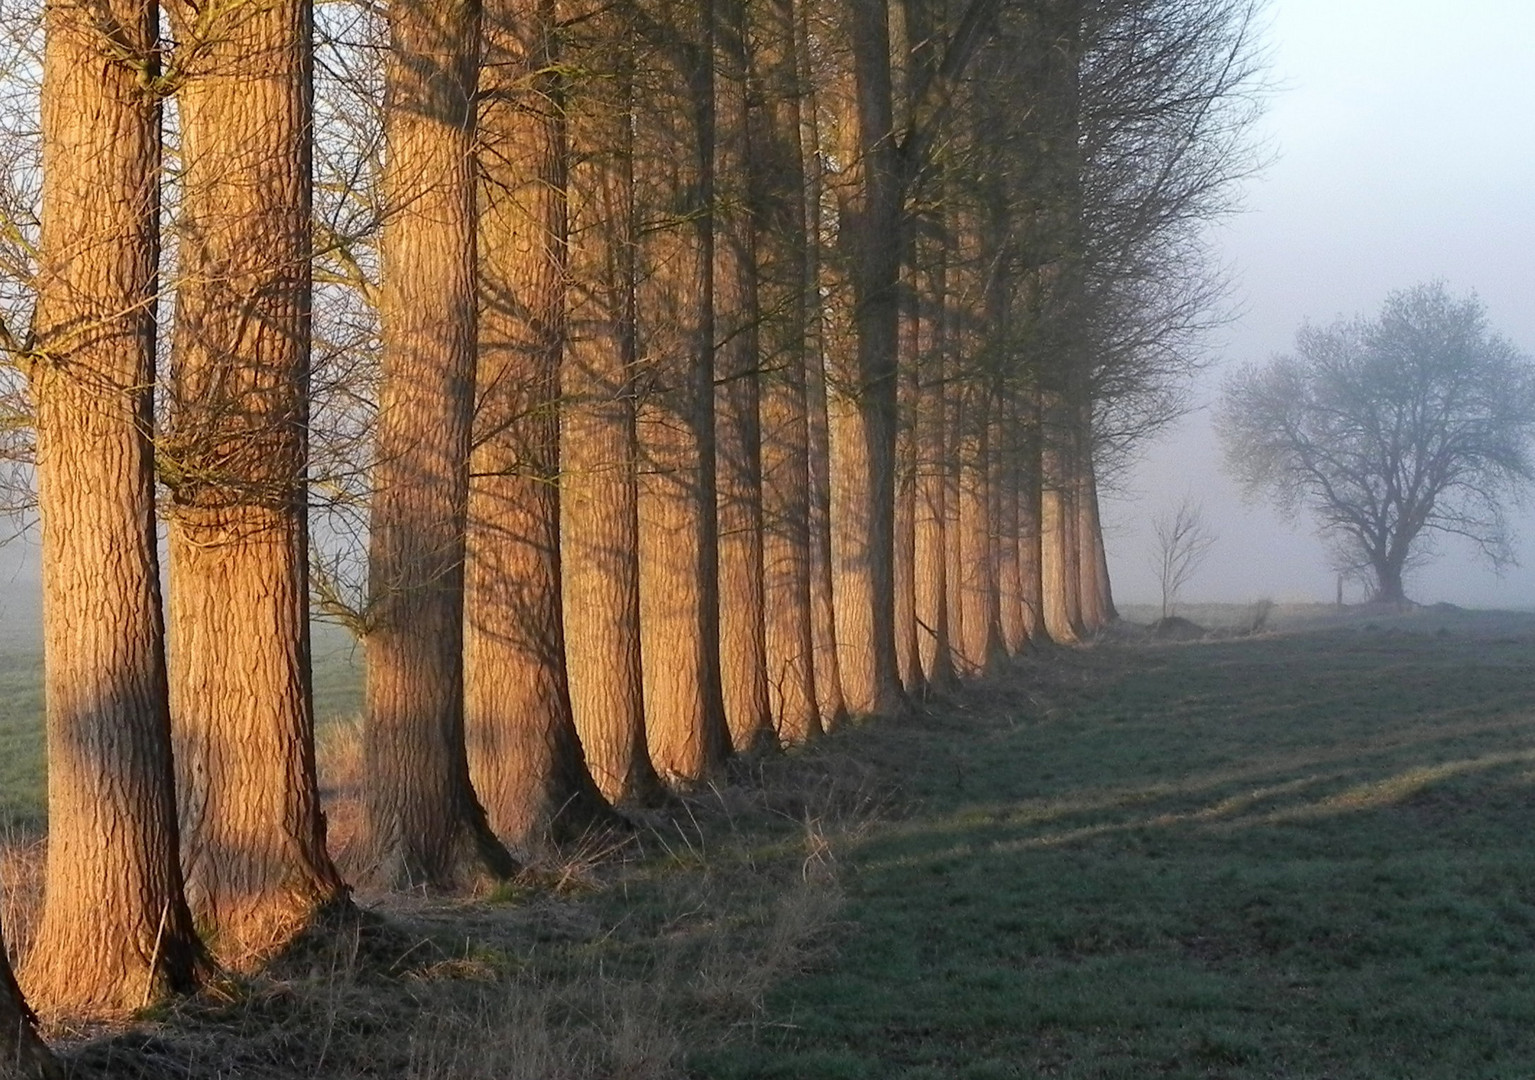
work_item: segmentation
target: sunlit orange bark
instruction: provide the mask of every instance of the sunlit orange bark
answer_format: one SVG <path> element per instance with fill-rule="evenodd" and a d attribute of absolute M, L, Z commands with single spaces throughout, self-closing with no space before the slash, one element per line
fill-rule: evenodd
<path fill-rule="evenodd" d="M 30 388 L 35 411 L 42 545 L 49 840 L 43 912 L 23 974 L 38 1008 L 73 1016 L 125 1012 L 197 983 L 203 955 L 183 893 L 173 786 L 166 665 L 155 535 L 152 393 L 155 377 L 161 98 L 141 84 L 135 58 L 152 77 L 158 42 L 158 7 L 142 0 L 103 3 L 119 30 L 111 39 L 85 6 L 53 2 L 45 8 L 42 106 L 42 198 Z"/>

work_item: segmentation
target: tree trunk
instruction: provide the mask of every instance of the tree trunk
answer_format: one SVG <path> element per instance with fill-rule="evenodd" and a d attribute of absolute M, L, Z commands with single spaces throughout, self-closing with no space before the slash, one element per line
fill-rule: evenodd
<path fill-rule="evenodd" d="M 390 48 L 386 79 L 383 269 L 380 310 L 383 351 L 371 525 L 364 760 L 369 782 L 358 864 L 364 879 L 384 887 L 457 888 L 487 875 L 507 876 L 516 866 L 492 832 L 471 787 L 465 739 L 463 683 L 464 545 L 475 370 L 477 309 L 475 109 L 480 17 L 478 0 L 392 0 L 389 6 Z"/>
<path fill-rule="evenodd" d="M 35 1002 L 68 1016 L 130 1012 L 168 991 L 190 990 L 201 975 L 202 953 L 184 895 L 179 859 L 154 503 L 152 391 L 155 377 L 160 145 L 159 95 L 139 85 L 132 55 L 154 74 L 158 7 L 142 0 L 120 0 L 109 5 L 118 31 L 110 41 L 86 8 L 57 2 L 46 7 L 42 108 L 43 188 L 31 388 L 36 423 L 38 496 L 42 528 L 49 841 L 43 915 L 25 972 Z"/>
<path fill-rule="evenodd" d="M 909 360 L 916 373 L 916 398 L 913 421 L 916 441 L 916 508 L 914 534 L 914 598 L 920 657 L 925 680 L 930 687 L 948 689 L 957 683 L 953 644 L 954 618 L 949 602 L 949 520 L 952 511 L 949 478 L 952 438 L 945 331 L 948 278 L 948 247 L 944 206 L 945 174 L 940 171 L 933 181 L 937 205 L 927 217 L 917 216 L 909 249 L 916 325 Z"/>
<path fill-rule="evenodd" d="M 944 289 L 939 293 L 938 321 L 938 347 L 941 354 L 945 436 L 940 471 L 944 494 L 945 580 L 951 662 L 957 678 L 965 673 L 961 652 L 965 638 L 965 610 L 964 585 L 968 571 L 965 561 L 961 515 L 961 484 L 967 388 L 963 306 L 960 294 L 966 266 L 961 257 L 958 210 L 951 207 L 955 200 L 955 184 L 946 181 L 942 199 L 946 207 L 946 220 L 941 239 L 944 265 Z"/>
<path fill-rule="evenodd" d="M 887 0 L 850 0 L 842 9 L 844 31 L 852 49 L 852 79 L 842 96 L 839 150 L 846 163 L 837 188 L 839 229 L 852 297 L 853 355 L 835 355 L 828 408 L 831 442 L 833 555 L 839 658 L 848 707 L 855 713 L 882 714 L 900 710 L 903 697 L 895 648 L 894 555 L 895 453 L 896 449 L 901 185 L 894 137 Z"/>
<path fill-rule="evenodd" d="M 712 2 L 696 5 L 637 4 L 644 73 L 651 93 L 636 112 L 636 192 L 647 227 L 640 238 L 639 312 L 644 392 L 639 398 L 638 434 L 641 458 L 639 486 L 640 610 L 647 730 L 651 758 L 660 776 L 674 783 L 696 782 L 721 765 L 732 747 L 725 721 L 720 669 L 718 547 L 713 368 L 713 113 Z"/>
<path fill-rule="evenodd" d="M 662 787 L 649 758 L 645 723 L 639 613 L 636 447 L 633 380 L 636 360 L 634 259 L 635 219 L 632 167 L 632 63 L 629 27 L 605 9 L 580 24 L 593 39 L 572 44 L 571 69 L 586 74 L 571 85 L 568 111 L 572 156 L 570 183 L 569 319 L 561 375 L 561 542 L 566 653 L 574 717 L 592 774 L 604 796 L 616 804 L 648 804 L 662 797 Z"/>
<path fill-rule="evenodd" d="M 1080 454 L 1077 496 L 1080 590 L 1084 625 L 1091 631 L 1101 630 L 1117 617 L 1113 604 L 1108 575 L 1095 478 L 1089 439 L 1084 437 L 1085 445 Z"/>
<path fill-rule="evenodd" d="M 1043 58 L 1048 134 L 1060 142 L 1061 151 L 1054 156 L 1049 190 L 1054 202 L 1043 226 L 1056 239 L 1049 266 L 1038 279 L 1046 318 L 1051 323 L 1049 350 L 1041 365 L 1042 557 L 1046 620 L 1052 638 L 1063 643 L 1082 641 L 1087 632 L 1082 620 L 1078 495 L 1079 457 L 1085 447 L 1081 408 L 1086 399 L 1086 362 L 1083 319 L 1086 251 L 1081 141 L 1080 46 L 1078 21 L 1062 10 L 1065 20 L 1056 26 L 1054 43 Z"/>
<path fill-rule="evenodd" d="M 1070 410 L 1064 406 L 1061 394 L 1047 392 L 1043 409 L 1041 515 L 1041 557 L 1046 625 L 1051 638 L 1058 643 L 1077 643 L 1087 635 L 1081 621 L 1079 556 L 1080 547 L 1077 541 L 1076 477 L 1073 459 L 1074 441 L 1070 420 Z"/>
<path fill-rule="evenodd" d="M 1037 646 L 1051 643 L 1045 612 L 1043 543 L 1042 439 L 1038 393 L 1032 389 L 1024 391 L 1020 404 L 1018 522 L 1017 538 L 1019 549 L 1021 592 L 1025 630 L 1030 643 Z"/>
<path fill-rule="evenodd" d="M 0 937 L 0 1075 L 11 1080 L 62 1080 L 64 1072 L 35 1032 L 35 1018 L 23 997 L 7 958 L 4 942 Z"/>
<path fill-rule="evenodd" d="M 1376 587 L 1372 602 L 1380 604 L 1406 605 L 1407 601 L 1405 594 L 1403 577 L 1405 559 L 1392 552 L 1371 555 L 1371 566 L 1376 578 Z"/>
<path fill-rule="evenodd" d="M 940 244 L 932 253 L 933 267 L 922 275 L 922 247 L 919 238 L 917 315 L 919 323 L 918 347 L 912 359 L 918 370 L 918 390 L 915 423 L 917 439 L 917 500 L 914 546 L 916 616 L 924 675 L 930 687 L 949 688 L 956 682 L 948 574 L 949 544 L 955 540 L 949 534 L 950 471 L 949 388 L 947 384 L 945 348 L 942 332 L 942 305 L 946 303 L 944 255 Z"/>
<path fill-rule="evenodd" d="M 798 23 L 795 0 L 771 0 L 758 7 L 765 21 L 753 59 L 757 83 L 767 89 L 756 99 L 748 98 L 748 108 L 761 113 L 752 126 L 754 187 L 749 195 L 757 243 L 757 271 L 765 303 L 758 304 L 764 314 L 760 341 L 765 343 L 760 402 L 762 446 L 764 544 L 763 556 L 767 667 L 772 712 L 780 743 L 798 745 L 820 734 L 811 603 L 809 408 L 806 385 L 808 299 L 805 179 L 796 41 Z"/>
<path fill-rule="evenodd" d="M 564 339 L 566 250 L 566 141 L 555 0 L 492 0 L 485 12 L 486 59 L 481 89 L 479 222 L 480 288 L 478 386 L 469 494 L 465 602 L 465 719 L 471 777 L 498 837 L 525 850 L 580 838 L 592 829 L 619 823 L 590 774 L 575 726 L 567 677 L 559 543 L 559 372 Z"/>
<path fill-rule="evenodd" d="M 993 406 L 989 389 L 976 383 L 967 388 L 968 401 L 956 451 L 960 454 L 959 543 L 963 574 L 961 592 L 963 634 L 958 642 L 962 675 L 977 676 L 990 672 L 1001 649 L 999 638 L 997 592 L 993 574 L 990 478 L 990 416 Z"/>
<path fill-rule="evenodd" d="M 919 444 L 916 413 L 920 391 L 917 358 L 920 349 L 922 328 L 918 307 L 918 292 L 915 277 L 915 224 L 908 222 L 907 252 L 908 276 L 902 289 L 902 317 L 903 346 L 908 362 L 899 371 L 894 567 L 896 638 L 898 673 L 906 692 L 918 697 L 926 694 L 916 603 L 916 539 L 918 507 Z"/>
<path fill-rule="evenodd" d="M 756 120 L 748 100 L 749 55 L 745 0 L 716 0 L 719 75 L 715 81 L 718 120 L 715 173 L 719 181 L 715 266 L 716 336 L 719 341 L 716 399 L 718 484 L 721 656 L 724 708 L 734 750 L 743 752 L 774 742 L 767 660 L 764 566 L 764 527 L 760 373 L 760 311 L 754 219 L 755 190 L 761 186 L 752 129 Z"/>
<path fill-rule="evenodd" d="M 800 75 L 799 84 L 809 92 L 801 112 L 805 173 L 804 194 L 807 231 L 805 282 L 807 310 L 806 386 L 808 419 L 809 529 L 814 676 L 822 727 L 828 731 L 846 720 L 848 711 L 837 644 L 836 607 L 832 545 L 832 509 L 829 398 L 826 375 L 828 343 L 826 308 L 822 295 L 823 269 L 821 231 L 825 187 L 820 145 L 820 97 L 816 94 L 807 3 L 800 3 L 801 17 L 797 27 L 796 52 Z"/>
<path fill-rule="evenodd" d="M 240 6 L 212 18 L 179 0 L 167 6 L 180 48 L 195 58 L 177 92 L 181 133 L 180 266 L 165 477 L 172 496 L 169 516 L 171 697 L 180 797 L 183 859 L 192 909 L 225 959 L 249 959 L 284 942 L 327 908 L 347 905 L 347 891 L 328 855 L 316 777 L 308 610 L 307 447 L 311 278 L 311 11 L 307 0 Z"/>
<path fill-rule="evenodd" d="M 991 463 L 991 476 L 994 521 L 993 558 L 996 569 L 1002 643 L 1011 655 L 1019 655 L 1028 648 L 1028 627 L 1025 612 L 1023 574 L 1020 539 L 1021 534 L 1018 418 L 1017 401 L 1004 388 L 998 400 L 999 414 L 994 421 Z"/>

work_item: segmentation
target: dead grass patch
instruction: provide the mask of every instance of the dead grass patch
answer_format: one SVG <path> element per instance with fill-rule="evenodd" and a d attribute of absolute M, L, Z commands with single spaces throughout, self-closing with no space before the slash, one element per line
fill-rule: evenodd
<path fill-rule="evenodd" d="M 361 919 L 321 925 L 295 938 L 258 970 L 232 974 L 194 998 L 166 1002 L 127 1025 L 81 1030 L 54 1020 L 48 1032 L 75 1077 L 174 1080 L 401 1077 L 407 1080 L 474 1080 L 499 1078 L 668 1080 L 686 1075 L 688 1054 L 702 1043 L 752 1037 L 773 987 L 833 956 L 842 901 L 840 850 L 865 832 L 890 798 L 874 768 L 839 751 L 833 738 L 826 747 L 738 763 L 730 775 L 639 819 L 631 840 L 596 839 L 535 861 L 518 881 L 478 898 L 450 899 L 394 894 L 358 895 Z M 354 728 L 333 724 L 320 744 L 320 756 L 333 847 L 344 848 L 353 832 L 358 761 Z M 38 894 L 42 841 L 18 837 L 4 848 L 2 916 L 24 945 Z"/>

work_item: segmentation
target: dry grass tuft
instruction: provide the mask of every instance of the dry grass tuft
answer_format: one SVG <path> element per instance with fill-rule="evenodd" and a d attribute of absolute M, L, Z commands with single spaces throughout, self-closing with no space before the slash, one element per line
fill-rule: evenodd
<path fill-rule="evenodd" d="M 325 813 L 328 846 L 339 865 L 345 865 L 348 854 L 361 830 L 361 795 L 364 775 L 360 716 L 330 721 L 318 729 L 316 735 L 316 765 L 320 783 L 320 794 Z"/>
<path fill-rule="evenodd" d="M 46 840 L 35 832 L 13 827 L 0 837 L 0 922 L 13 965 L 30 943 L 40 915 L 45 866 Z"/>
<path fill-rule="evenodd" d="M 756 1034 L 774 985 L 824 962 L 835 947 L 842 899 L 839 856 L 891 802 L 876 769 L 839 750 L 834 737 L 820 748 L 753 759 L 664 809 L 639 814 L 631 836 L 595 835 L 556 854 L 536 855 L 518 880 L 481 897 L 454 900 L 395 894 L 358 896 L 362 917 L 326 920 L 290 940 L 260 967 L 233 974 L 194 998 L 167 1003 L 132 1024 L 71 1042 L 54 1032 L 72 1076 L 168 1080 L 401 1077 L 407 1080 L 488 1080 L 495 1078 L 670 1080 L 686 1076 L 690 1052 Z M 355 831 L 360 774 L 356 724 L 336 723 L 324 729 L 318 752 L 333 849 L 343 853 Z M 24 942 L 36 900 L 41 841 L 26 839 L 6 846 L 4 916 Z"/>

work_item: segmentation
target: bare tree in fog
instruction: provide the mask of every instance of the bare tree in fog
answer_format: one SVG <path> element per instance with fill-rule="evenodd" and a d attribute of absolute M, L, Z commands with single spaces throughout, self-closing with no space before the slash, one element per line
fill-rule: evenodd
<path fill-rule="evenodd" d="M 1186 494 L 1176 506 L 1157 515 L 1153 520 L 1155 542 L 1153 565 L 1158 577 L 1161 596 L 1161 618 L 1165 620 L 1173 615 L 1179 594 L 1201 566 L 1218 537 L 1205 520 L 1202 505 Z"/>
<path fill-rule="evenodd" d="M 1376 602 L 1404 603 L 1403 573 L 1431 556 L 1435 534 L 1466 537 L 1498 568 L 1513 564 L 1505 510 L 1535 477 L 1535 371 L 1528 357 L 1488 328 L 1483 307 L 1475 296 L 1452 297 L 1441 282 L 1391 292 L 1377 318 L 1343 321 L 1324 328 L 1304 326 L 1297 332 L 1296 353 L 1244 368 L 1227 380 L 1217 421 L 1229 468 L 1252 496 L 1267 496 L 1282 510 L 1307 509 L 1316 516 L 1322 535 L 1333 543 L 1338 570 L 1370 575 Z"/>

